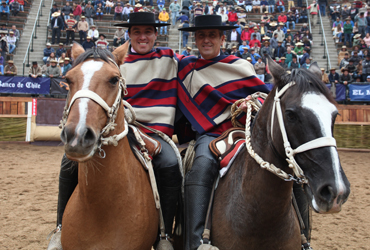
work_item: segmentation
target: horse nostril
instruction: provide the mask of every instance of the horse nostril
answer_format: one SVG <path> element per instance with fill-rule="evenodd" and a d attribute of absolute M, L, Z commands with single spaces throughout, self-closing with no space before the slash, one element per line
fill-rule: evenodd
<path fill-rule="evenodd" d="M 69 127 L 64 127 L 62 131 L 60 136 L 63 143 L 69 143 L 71 139 L 72 139 L 74 135 L 74 131 L 73 129 L 69 129 Z"/>
<path fill-rule="evenodd" d="M 333 188 L 331 186 L 327 185 L 328 186 L 325 186 L 321 189 L 319 193 L 322 199 L 328 202 L 331 202 L 334 198 L 335 197 L 334 194 Z"/>
<path fill-rule="evenodd" d="M 83 138 L 82 143 L 83 146 L 87 147 L 92 145 L 95 144 L 96 138 L 95 134 L 93 130 L 89 128 L 86 128 Z"/>

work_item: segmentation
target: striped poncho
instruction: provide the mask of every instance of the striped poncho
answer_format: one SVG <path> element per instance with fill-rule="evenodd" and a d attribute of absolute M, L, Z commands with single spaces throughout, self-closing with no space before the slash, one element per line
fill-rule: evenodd
<path fill-rule="evenodd" d="M 175 53 L 170 48 L 157 48 L 148 53 L 143 55 L 131 52 L 126 59 L 124 64 L 121 67 L 121 72 L 126 81 L 128 93 L 125 98 L 133 107 L 137 116 L 137 120 L 145 125 L 163 132 L 169 136 L 172 136 L 174 128 L 174 121 L 177 99 L 177 75 L 178 59 Z M 143 130 L 148 133 L 153 132 Z"/>
<path fill-rule="evenodd" d="M 231 107 L 234 102 L 258 91 L 268 93 L 268 90 L 264 83 L 257 78 L 252 65 L 247 61 L 231 55 L 229 56 L 221 55 L 210 60 L 205 60 L 192 56 L 182 59 L 179 64 L 178 80 L 179 84 L 178 91 L 178 106 L 196 131 L 200 134 L 205 134 L 218 136 L 227 129 L 232 127 L 231 120 Z M 238 119 L 245 124 L 245 117 Z"/>

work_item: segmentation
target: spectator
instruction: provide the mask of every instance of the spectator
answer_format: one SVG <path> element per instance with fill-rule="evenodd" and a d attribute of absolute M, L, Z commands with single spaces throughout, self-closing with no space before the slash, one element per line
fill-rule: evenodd
<path fill-rule="evenodd" d="M 311 25 L 314 29 L 317 22 L 317 16 L 319 7 L 318 6 L 316 2 L 316 0 L 313 0 L 313 2 L 307 9 L 311 10 L 310 11 L 311 19 Z"/>
<path fill-rule="evenodd" d="M 341 61 L 345 56 L 346 52 L 348 54 L 347 48 L 344 44 L 344 46 L 342 46 L 341 50 L 338 55 L 338 65 L 339 65 Z"/>
<path fill-rule="evenodd" d="M 97 48 L 104 49 L 108 49 L 109 42 L 106 40 L 106 36 L 104 34 L 100 34 L 99 37 L 99 38 L 95 43 Z"/>
<path fill-rule="evenodd" d="M 353 36 L 353 46 L 354 48 L 360 45 L 361 38 L 361 34 L 357 34 Z"/>
<path fill-rule="evenodd" d="M 288 68 L 290 70 L 294 69 L 299 68 L 301 67 L 299 61 L 298 63 L 297 58 L 298 57 L 294 56 L 292 57 L 292 61 L 288 63 L 287 69 Z"/>
<path fill-rule="evenodd" d="M 123 14 L 122 16 L 123 10 L 123 6 L 122 8 L 121 3 L 117 3 L 114 11 L 115 12 L 114 15 L 113 20 L 117 20 L 116 19 L 118 15 L 120 21 L 121 20 L 123 19 Z"/>
<path fill-rule="evenodd" d="M 183 24 L 185 20 L 189 21 L 189 19 L 187 15 L 186 16 L 186 12 L 182 11 L 179 13 L 182 15 L 177 18 L 177 21 L 180 20 L 180 23 Z"/>
<path fill-rule="evenodd" d="M 51 54 L 50 52 L 50 56 L 45 60 L 49 61 L 53 59 L 57 60 L 57 59 L 54 52 L 52 52 Z"/>
<path fill-rule="evenodd" d="M 342 75 L 340 75 L 339 79 L 339 83 L 346 85 L 353 82 L 352 76 L 349 74 L 349 70 L 347 68 L 343 68 L 341 69 Z"/>
<path fill-rule="evenodd" d="M 130 4 L 131 3 L 127 3 L 125 7 L 123 8 L 122 15 L 124 21 L 126 21 L 129 19 L 129 15 L 132 11 L 133 13 L 133 9 Z"/>
<path fill-rule="evenodd" d="M 66 52 L 62 53 L 60 57 L 57 58 L 58 63 L 59 65 L 60 61 L 64 61 L 66 57 L 66 53 L 64 53 Z"/>
<path fill-rule="evenodd" d="M 256 62 L 257 63 L 258 58 L 262 58 L 261 57 L 258 53 L 257 54 L 254 48 L 251 48 L 250 51 L 250 56 L 252 60 L 252 62 L 253 66 Z"/>
<path fill-rule="evenodd" d="M 238 20 L 237 13 L 236 13 L 234 8 L 231 8 L 231 10 L 228 14 L 228 18 L 229 24 L 230 26 L 234 26 L 237 22 Z"/>
<path fill-rule="evenodd" d="M 309 57 L 307 57 L 305 61 L 306 62 L 302 64 L 301 67 L 307 69 L 309 69 L 311 65 L 311 60 L 313 60 Z"/>
<path fill-rule="evenodd" d="M 11 5 L 11 9 L 13 16 L 17 16 L 20 10 L 20 5 L 18 1 L 19 0 L 15 0 Z"/>
<path fill-rule="evenodd" d="M 262 57 L 259 57 L 257 62 L 254 66 L 257 78 L 258 77 L 263 83 L 265 78 L 266 67 L 265 63 L 262 62 Z"/>
<path fill-rule="evenodd" d="M 87 5 L 84 10 L 85 15 L 86 19 L 87 22 L 89 26 L 93 25 L 94 23 L 93 24 L 93 19 L 95 12 L 94 8 L 91 6 L 91 2 L 89 1 L 87 4 Z M 122 13 L 122 8 L 121 11 Z"/>
<path fill-rule="evenodd" d="M 13 32 L 15 39 L 16 37 L 17 43 L 19 41 L 20 35 L 19 30 L 16 29 L 16 25 L 12 25 L 12 28 L 9 30 Z"/>
<path fill-rule="evenodd" d="M 13 54 L 14 49 L 15 51 L 16 45 L 16 36 L 15 38 L 14 33 L 15 32 L 11 31 L 9 32 L 9 36 L 7 36 L 7 40 L 9 49 L 9 54 Z"/>
<path fill-rule="evenodd" d="M 4 71 L 4 75 L 7 76 L 13 76 L 17 75 L 17 68 L 14 64 L 12 60 L 9 60 L 7 65 L 5 66 Z"/>
<path fill-rule="evenodd" d="M 341 25 L 342 24 L 338 24 L 335 28 L 331 29 L 333 30 L 333 39 L 335 40 L 335 44 L 336 43 L 342 42 L 342 37 L 343 31 Z"/>
<path fill-rule="evenodd" d="M 58 65 L 56 66 L 59 67 L 60 71 L 60 73 L 59 77 L 63 78 L 64 68 L 64 60 L 60 60 Z"/>
<path fill-rule="evenodd" d="M 81 5 L 77 4 L 78 3 L 73 3 L 73 14 L 76 21 L 78 22 L 82 13 L 82 10 Z"/>
<path fill-rule="evenodd" d="M 6 16 L 6 20 L 9 21 L 9 17 L 10 11 L 9 6 L 5 3 L 7 2 L 2 2 L 1 6 L 0 7 L 0 20 L 3 20 L 3 16 Z"/>
<path fill-rule="evenodd" d="M 309 50 L 306 48 L 304 48 L 303 51 L 303 55 L 300 59 L 300 63 L 303 68 L 303 64 L 307 63 L 306 62 L 306 59 L 309 59 L 309 52 L 308 54 Z"/>
<path fill-rule="evenodd" d="M 287 17 L 286 28 L 289 29 L 289 25 L 292 24 L 292 28 L 295 29 L 296 19 L 295 13 L 294 15 L 291 11 L 290 13 Z"/>
<path fill-rule="evenodd" d="M 72 44 L 75 38 L 75 34 L 77 22 L 74 18 L 74 16 L 71 12 L 70 17 L 70 18 L 66 20 L 66 45 L 70 44 L 70 38 Z"/>
<path fill-rule="evenodd" d="M 251 57 L 247 57 L 247 59 L 246 60 L 250 63 L 252 64 L 252 60 Z"/>
<path fill-rule="evenodd" d="M 72 69 L 72 65 L 70 63 L 70 58 L 66 57 L 64 60 L 64 67 L 63 71 L 62 78 L 65 78 L 66 73 L 70 70 L 71 67 Z"/>
<path fill-rule="evenodd" d="M 336 28 L 339 24 L 342 28 L 344 24 L 342 21 L 341 21 L 339 17 L 337 17 L 337 19 L 333 22 L 333 26 L 331 27 Z"/>
<path fill-rule="evenodd" d="M 118 47 L 119 45 L 123 45 L 125 41 L 124 37 L 125 35 L 125 31 L 121 28 L 123 27 L 118 27 L 118 28 L 114 35 L 113 40 L 113 46 Z M 120 42 L 120 44 L 118 44 L 118 39 Z"/>
<path fill-rule="evenodd" d="M 42 77 L 46 77 L 46 72 L 47 68 L 50 66 L 50 61 L 47 61 L 46 64 L 45 64 L 41 67 L 42 73 Z"/>
<path fill-rule="evenodd" d="M 339 75 L 340 74 L 336 73 L 336 69 L 335 68 L 331 68 L 330 71 L 328 78 L 329 78 L 329 82 L 333 84 L 332 85 L 338 84 L 339 82 Z"/>
<path fill-rule="evenodd" d="M 278 45 L 278 34 L 276 33 L 274 34 L 273 35 L 273 36 L 270 40 L 270 46 L 274 49 L 276 49 Z"/>
<path fill-rule="evenodd" d="M 96 42 L 99 38 L 99 31 L 97 30 L 95 25 L 92 25 L 91 24 L 90 29 L 87 34 L 87 36 L 91 37 L 94 42 Z"/>
<path fill-rule="evenodd" d="M 226 48 L 227 47 L 221 47 L 221 54 L 224 55 L 231 55 L 227 52 Z"/>
<path fill-rule="evenodd" d="M 40 66 L 39 67 L 37 61 L 33 61 L 35 62 L 32 62 L 32 66 L 30 68 L 28 73 L 29 75 L 29 77 L 35 78 L 43 76 L 42 75 L 42 70 Z"/>
<path fill-rule="evenodd" d="M 279 26 L 281 24 L 284 26 L 287 21 L 287 17 L 284 12 L 281 12 L 279 16 L 278 17 Z"/>
<path fill-rule="evenodd" d="M 185 31 L 182 31 L 183 47 L 186 47 L 188 42 L 188 40 L 189 32 Z M 189 23 L 188 20 L 185 20 L 182 26 L 184 28 L 189 27 Z"/>
<path fill-rule="evenodd" d="M 353 27 L 351 23 L 351 19 L 348 17 L 347 16 L 346 22 L 343 26 L 344 42 L 345 44 L 349 43 L 349 46 L 351 49 L 352 45 L 352 36 L 351 38 Z"/>
<path fill-rule="evenodd" d="M 284 0 L 277 0 L 276 5 L 277 10 L 280 14 L 280 12 L 285 12 L 285 5 L 283 1 Z"/>
<path fill-rule="evenodd" d="M 354 3 L 352 3 L 352 7 L 350 9 L 350 14 L 351 20 L 355 20 L 355 17 L 359 12 L 358 8 L 356 8 L 356 4 Z"/>
<path fill-rule="evenodd" d="M 242 58 L 240 53 L 237 48 L 237 46 L 233 46 L 232 48 L 231 55 L 233 55 L 237 57 Z"/>
<path fill-rule="evenodd" d="M 57 9 L 57 5 L 55 2 L 52 6 L 52 8 L 50 9 L 50 13 L 51 17 L 53 13 L 54 15 L 54 13 L 59 11 L 58 7 Z"/>
<path fill-rule="evenodd" d="M 89 25 L 85 19 L 85 16 L 81 16 L 81 21 L 78 22 L 77 27 L 77 28 L 79 32 L 80 40 L 80 44 L 81 44 L 86 40 L 87 32 L 89 28 Z"/>
<path fill-rule="evenodd" d="M 301 9 L 300 14 L 299 12 L 299 17 L 298 22 L 300 23 L 304 23 L 308 22 L 308 14 L 307 10 L 305 6 L 304 5 Z"/>
<path fill-rule="evenodd" d="M 269 5 L 267 1 L 268 0 L 261 0 L 260 5 L 260 13 L 265 13 L 263 12 L 268 11 L 268 7 Z"/>
<path fill-rule="evenodd" d="M 194 9 L 194 17 L 198 16 L 203 15 L 203 8 L 201 7 L 201 3 L 197 2 L 196 5 L 196 7 Z M 228 17 L 229 19 L 229 14 Z M 194 22 L 194 19 L 193 20 Z M 230 23 L 230 20 L 229 21 Z"/>
<path fill-rule="evenodd" d="M 286 59 L 284 56 L 280 58 L 280 63 L 278 63 L 282 68 L 287 69 L 287 65 L 285 61 L 286 61 Z"/>
<path fill-rule="evenodd" d="M 260 51 L 262 55 L 262 56 L 269 55 L 271 58 L 272 56 L 272 47 L 271 49 L 270 44 L 267 38 L 268 37 L 264 38 L 263 46 L 262 46 Z"/>
<path fill-rule="evenodd" d="M 50 65 L 47 69 L 45 75 L 48 77 L 53 78 L 57 78 L 61 75 L 61 71 L 59 67 L 57 67 L 57 60 L 53 59 L 50 61 Z"/>
<path fill-rule="evenodd" d="M 250 41 L 251 35 L 251 33 L 249 31 L 248 26 L 245 26 L 240 36 L 240 39 L 243 41 Z"/>
<path fill-rule="evenodd" d="M 340 68 L 342 68 L 346 67 L 349 63 L 349 55 L 350 54 L 346 53 L 345 52 L 344 57 L 341 61 L 339 65 Z"/>
<path fill-rule="evenodd" d="M 60 42 L 61 30 L 64 24 L 64 21 L 61 16 L 60 18 L 60 14 L 59 12 L 55 12 L 52 14 L 52 18 L 50 22 L 50 23 L 52 30 L 52 39 L 51 43 L 53 44 L 58 43 Z M 56 42 L 55 40 L 55 36 L 57 37 Z"/>
<path fill-rule="evenodd" d="M 92 6 L 93 6 L 96 13 L 98 8 L 99 8 L 99 4 L 101 4 L 101 7 L 103 7 L 105 3 L 105 1 L 101 0 L 96 0 L 92 2 Z"/>
<path fill-rule="evenodd" d="M 285 37 L 285 34 L 283 30 L 281 29 L 283 25 L 283 23 L 279 23 L 279 25 L 278 25 L 276 30 L 273 33 L 274 38 L 276 33 L 277 35 L 277 40 L 283 41 Z"/>
<path fill-rule="evenodd" d="M 288 11 L 292 10 L 290 9 L 293 8 L 295 7 L 294 2 L 294 0 L 288 0 Z"/>
<path fill-rule="evenodd" d="M 1 38 L 0 39 L 0 49 L 1 55 L 4 59 L 9 49 L 7 39 L 7 35 L 6 37 L 7 32 L 3 31 L 1 31 L 0 34 Z"/>
<path fill-rule="evenodd" d="M 182 53 L 182 55 L 186 56 L 190 56 L 191 54 L 192 48 L 190 47 L 186 47 L 186 48 Z"/>
<path fill-rule="evenodd" d="M 242 41 L 242 43 L 239 47 L 240 54 L 241 53 L 243 53 L 244 49 L 242 48 L 247 47 L 249 51 L 250 47 L 251 46 L 247 45 L 247 41 Z"/>
<path fill-rule="evenodd" d="M 284 57 L 282 56 L 286 53 L 286 49 L 283 47 L 282 46 L 282 42 L 284 41 L 280 40 L 278 41 L 278 45 L 275 49 L 274 52 L 274 56 L 272 57 L 277 58 Z"/>
<path fill-rule="evenodd" d="M 245 8 L 247 12 L 252 12 L 253 6 L 252 0 L 245 0 L 244 2 Z"/>
<path fill-rule="evenodd" d="M 97 20 L 103 21 L 102 20 L 104 14 L 103 11 L 103 7 L 101 3 L 98 3 L 97 6 L 97 8 L 95 12 L 96 16 L 97 16 Z"/>
<path fill-rule="evenodd" d="M 251 55 L 248 50 L 248 47 L 243 47 L 243 52 L 241 54 L 241 58 L 245 59 L 250 58 L 252 57 L 249 55 Z M 252 62 L 252 59 L 251 60 Z"/>
<path fill-rule="evenodd" d="M 56 51 L 56 56 L 57 58 L 61 57 L 63 53 L 66 53 L 66 49 L 64 47 L 63 43 L 59 43 L 59 47 Z"/>
<path fill-rule="evenodd" d="M 370 76 L 370 54 L 367 54 L 366 57 L 366 59 L 362 61 L 362 69 L 364 77 L 366 77 Z"/>
<path fill-rule="evenodd" d="M 0 53 L 0 71 L 1 75 L 4 75 L 4 58 Z"/>
<path fill-rule="evenodd" d="M 347 5 L 344 5 L 344 6 L 341 12 L 342 20 L 346 20 L 349 16 L 350 18 L 350 10 L 349 10 Z"/>
<path fill-rule="evenodd" d="M 85 38 L 87 39 L 83 42 L 82 47 L 86 50 L 90 49 L 94 47 L 95 47 L 95 43 L 92 41 L 91 36 L 90 38 L 89 36 Z"/>
<path fill-rule="evenodd" d="M 249 44 L 252 49 L 253 46 L 254 48 L 256 44 L 258 47 L 262 47 L 261 46 L 260 40 L 257 39 L 257 35 L 254 33 L 252 36 L 253 38 L 250 42 Z"/>
<path fill-rule="evenodd" d="M 62 14 L 64 18 L 64 20 L 66 20 L 70 18 L 70 14 L 73 12 L 73 8 L 71 7 L 69 2 L 67 1 L 65 6 L 63 7 L 61 11 L 62 11 Z"/>
<path fill-rule="evenodd" d="M 239 34 L 236 30 L 237 29 L 231 29 L 227 34 L 226 42 L 227 46 L 225 47 L 230 48 L 232 48 L 234 46 L 239 46 L 242 42 L 241 38 Z"/>
<path fill-rule="evenodd" d="M 258 39 L 259 45 L 260 48 L 261 46 L 261 42 L 260 44 L 261 39 L 261 35 L 258 29 L 258 27 L 254 27 L 253 29 L 253 33 L 251 35 L 252 40 L 253 39 L 255 34 L 257 41 Z M 252 44 L 251 47 L 253 46 Z"/>
<path fill-rule="evenodd" d="M 224 9 L 221 9 L 221 13 L 219 15 L 221 16 L 222 20 L 222 25 L 226 25 L 226 24 L 228 20 L 228 15 L 226 14 L 225 13 Z"/>
<path fill-rule="evenodd" d="M 349 64 L 345 66 L 347 67 L 344 68 L 348 69 L 349 73 L 352 75 L 356 70 L 356 66 L 354 65 L 354 61 L 351 57 L 349 60 Z"/>
<path fill-rule="evenodd" d="M 290 47 L 287 47 L 286 49 L 286 53 L 284 55 L 285 59 L 285 63 L 288 65 L 292 60 L 294 55 L 295 56 L 297 56 L 293 54 Z"/>
<path fill-rule="evenodd" d="M 318 0 L 319 8 L 321 15 L 322 16 L 326 16 L 326 12 L 327 0 Z"/>
<path fill-rule="evenodd" d="M 113 6 L 114 8 L 114 5 L 113 0 L 107 0 L 105 3 L 105 12 L 106 14 L 110 14 L 112 9 Z M 126 4 L 130 5 L 129 3 Z"/>
<path fill-rule="evenodd" d="M 337 6 L 334 6 L 332 10 L 330 10 L 330 14 L 332 22 L 333 22 L 339 19 L 341 15 L 337 8 Z"/>
<path fill-rule="evenodd" d="M 252 11 L 253 13 L 257 13 L 259 12 L 261 3 L 260 0 L 252 0 Z"/>
<path fill-rule="evenodd" d="M 360 62 L 362 59 L 358 54 L 358 51 L 354 50 L 356 51 L 353 51 L 353 54 L 351 58 L 349 58 L 354 60 L 354 65 L 357 66 Z"/>
<path fill-rule="evenodd" d="M 181 7 L 177 2 L 177 0 L 173 0 L 175 1 L 171 3 L 169 7 L 169 8 L 171 15 L 172 21 L 172 25 L 175 26 L 176 24 L 177 19 L 179 15 L 180 9 L 181 11 Z"/>
<path fill-rule="evenodd" d="M 275 3 L 276 5 L 275 0 L 268 0 L 268 12 L 270 13 L 274 13 Z"/>
<path fill-rule="evenodd" d="M 162 11 L 163 7 L 164 9 L 165 4 L 165 0 L 157 0 L 157 5 L 160 11 Z"/>
<path fill-rule="evenodd" d="M 166 8 L 163 8 L 159 15 L 159 19 L 160 23 L 162 23 L 167 24 L 167 23 L 169 19 L 169 15 L 166 11 Z M 167 34 L 167 26 L 161 26 L 160 31 L 160 35 L 162 35 L 163 34 L 163 30 L 164 28 L 164 33 L 166 36 Z"/>
<path fill-rule="evenodd" d="M 50 57 L 51 53 L 55 53 L 55 50 L 52 48 L 50 43 L 48 43 L 47 42 L 46 47 L 43 52 L 43 61 L 45 65 L 46 63 L 48 58 Z"/>
<path fill-rule="evenodd" d="M 142 6 L 142 4 L 138 4 L 140 3 L 136 4 L 134 7 L 136 8 L 134 8 L 134 12 L 138 12 L 143 9 Z"/>
<path fill-rule="evenodd" d="M 325 72 L 325 68 L 319 68 L 321 69 L 322 77 L 322 81 L 326 84 L 330 83 L 329 82 L 329 79 L 327 74 Z"/>
<path fill-rule="evenodd" d="M 360 12 L 359 14 L 355 16 L 354 21 L 355 19 L 355 23 L 356 21 L 358 25 L 358 30 L 362 37 L 363 36 L 364 38 L 366 30 L 366 29 L 368 25 L 368 23 L 366 17 L 364 16 L 364 12 Z"/>

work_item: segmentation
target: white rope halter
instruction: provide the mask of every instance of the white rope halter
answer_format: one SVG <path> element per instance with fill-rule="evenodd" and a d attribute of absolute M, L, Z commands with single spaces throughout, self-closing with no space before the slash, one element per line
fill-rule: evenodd
<path fill-rule="evenodd" d="M 119 89 L 115 101 L 111 107 L 96 93 L 90 90 L 80 90 L 75 93 L 68 106 L 68 99 L 67 99 L 62 118 L 61 123 L 59 127 L 63 129 L 67 121 L 68 116 L 71 108 L 75 101 L 80 98 L 88 98 L 92 100 L 98 104 L 106 111 L 108 118 L 106 126 L 101 130 L 98 143 L 97 142 L 92 152 L 95 152 L 98 148 L 99 152 L 99 156 L 104 159 L 106 155 L 104 150 L 100 148 L 103 145 L 112 145 L 117 146 L 119 141 L 127 135 L 129 130 L 128 125 L 125 118 L 125 129 L 119 134 L 114 135 L 107 137 L 102 136 L 107 136 L 110 132 L 114 130 L 116 126 L 115 120 L 120 106 L 121 105 L 122 97 L 127 94 L 127 90 L 125 80 L 120 72 L 119 85 Z M 119 67 L 113 59 L 109 58 L 108 59 L 119 69 Z"/>
<path fill-rule="evenodd" d="M 280 102 L 280 97 L 285 93 L 287 89 L 296 84 L 295 82 L 291 82 L 286 85 L 279 91 L 276 89 L 272 111 L 271 124 L 271 138 L 273 138 L 273 128 L 275 109 L 278 120 L 278 123 L 281 131 L 285 149 L 286 159 L 289 165 L 289 167 L 293 169 L 294 174 L 296 178 L 292 175 L 285 172 L 276 166 L 265 161 L 254 151 L 251 145 L 251 122 L 252 104 L 254 104 L 259 96 L 263 96 L 259 92 L 252 95 L 252 100 L 248 101 L 247 105 L 246 136 L 246 147 L 249 153 L 256 161 L 263 168 L 273 173 L 283 180 L 288 181 L 295 181 L 298 183 L 308 183 L 308 181 L 303 172 L 303 171 L 295 160 L 294 157 L 296 154 L 304 152 L 312 149 L 331 146 L 336 147 L 336 140 L 332 137 L 321 137 L 308 142 L 300 146 L 295 149 L 292 148 L 288 139 L 284 123 Z"/>

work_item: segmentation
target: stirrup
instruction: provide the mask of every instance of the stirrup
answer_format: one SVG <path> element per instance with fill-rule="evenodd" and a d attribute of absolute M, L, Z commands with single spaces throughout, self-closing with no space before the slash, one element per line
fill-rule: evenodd
<path fill-rule="evenodd" d="M 218 250 L 220 249 L 216 247 L 212 245 L 211 244 L 210 240 L 208 244 L 202 242 L 204 241 L 202 239 L 201 242 L 202 244 L 196 249 L 199 250 Z"/>
<path fill-rule="evenodd" d="M 171 244 L 170 239 L 168 235 L 166 234 L 163 238 L 160 234 L 160 240 L 156 248 L 156 250 L 174 250 L 172 243 Z"/>
<path fill-rule="evenodd" d="M 50 237 L 50 241 L 48 245 L 47 250 L 64 250 L 62 249 L 61 240 L 61 231 L 62 227 L 60 223 L 55 229 L 51 231 L 47 237 L 48 240 Z"/>
<path fill-rule="evenodd" d="M 304 244 L 303 243 L 301 247 L 303 247 L 300 249 L 305 250 L 313 250 L 313 248 L 311 247 L 309 242 L 308 242 Z"/>

